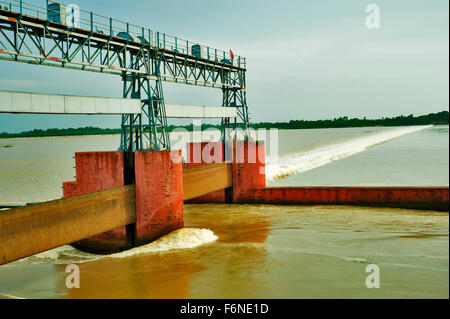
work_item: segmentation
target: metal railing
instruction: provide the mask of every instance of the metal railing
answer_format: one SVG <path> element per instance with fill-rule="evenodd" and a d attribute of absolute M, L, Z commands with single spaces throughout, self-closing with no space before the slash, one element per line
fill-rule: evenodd
<path fill-rule="evenodd" d="M 187 40 L 160 32 L 155 32 L 148 28 L 143 27 L 130 23 L 81 9 L 78 8 L 79 14 L 75 27 L 84 29 L 94 33 L 103 34 L 112 37 L 120 37 L 143 44 L 149 45 L 154 48 L 171 51 L 175 53 L 185 54 L 195 58 L 201 58 L 209 61 L 225 63 L 241 68 L 246 68 L 246 58 L 237 55 L 233 55 L 231 51 L 228 52 L 200 44 L 196 42 Z M 56 21 L 66 26 L 66 8 L 69 6 L 59 2 L 48 0 L 14 0 L 8 1 L 0 0 L 0 9 L 11 11 L 24 15 L 36 17 L 42 19 L 48 20 L 50 15 L 54 16 L 60 14 L 60 21 Z M 53 4 L 59 5 L 59 11 L 48 7 Z"/>

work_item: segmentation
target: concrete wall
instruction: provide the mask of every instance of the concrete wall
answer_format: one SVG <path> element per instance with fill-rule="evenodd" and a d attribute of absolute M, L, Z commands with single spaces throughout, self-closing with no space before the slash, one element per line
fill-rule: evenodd
<path fill-rule="evenodd" d="M 67 182 L 63 184 L 63 194 L 64 198 L 86 194 L 105 190 L 120 187 L 124 185 L 124 154 L 121 152 L 86 152 L 75 154 L 76 172 L 76 182 Z M 96 253 L 105 253 L 121 251 L 127 248 L 126 237 L 126 227 L 120 227 L 111 231 L 82 240 L 73 244 L 74 247 L 81 250 Z"/>
<path fill-rule="evenodd" d="M 63 197 L 70 197 L 119 187 L 124 185 L 124 157 L 122 152 L 83 152 L 75 154 L 76 176 L 76 181 L 63 183 Z"/>
<path fill-rule="evenodd" d="M 265 170 L 265 155 L 264 144 L 256 144 L 248 142 L 238 142 L 234 144 L 233 161 L 233 188 L 231 202 L 239 204 L 263 204 L 286 205 L 349 205 L 383 207 L 394 207 L 430 210 L 449 210 L 449 187 L 443 187 L 266 187 Z M 192 162 L 187 165 L 201 165 L 206 161 L 202 160 L 199 164 L 199 150 L 206 150 L 207 143 L 188 145 L 188 159 Z M 224 203 L 224 192 L 220 191 L 196 199 L 187 203 Z"/>
<path fill-rule="evenodd" d="M 137 229 L 137 244 L 140 245 L 150 242 L 170 232 L 184 227 L 183 204 L 183 189 L 182 166 L 181 151 L 154 151 L 150 152 L 135 152 L 136 195 Z"/>
<path fill-rule="evenodd" d="M 208 164 L 217 163 L 224 163 L 224 148 L 223 143 L 219 142 L 215 143 L 207 143 L 187 143 L 187 162 L 183 166 L 187 168 L 200 166 Z M 213 193 L 191 200 L 185 202 L 192 204 L 213 203 L 222 204 L 226 202 L 226 190 L 221 190 Z"/>
<path fill-rule="evenodd" d="M 140 245 L 148 243 L 174 230 L 184 228 L 183 211 L 183 186 L 181 152 L 160 151 L 162 152 L 136 152 L 134 158 L 136 186 L 136 243 Z M 90 153 L 76 153 L 76 181 L 63 183 L 63 189 L 64 197 L 70 197 L 119 187 L 124 185 L 124 154 L 120 152 L 90 152 Z M 96 253 L 111 253 L 128 249 L 126 234 L 126 227 L 121 227 L 111 231 L 82 240 L 72 245 L 81 250 Z"/>
<path fill-rule="evenodd" d="M 394 207 L 414 209 L 449 211 L 449 187 L 283 187 L 275 187 L 273 188 L 257 188 L 247 194 L 244 199 L 247 203 L 262 204 L 291 205 L 350 205 L 380 207 Z"/>
<path fill-rule="evenodd" d="M 265 145 L 261 143 L 257 144 L 246 142 L 236 142 L 234 146 L 233 165 L 233 203 L 247 203 L 249 198 L 252 198 L 254 189 L 262 188 L 266 186 L 265 165 Z"/>

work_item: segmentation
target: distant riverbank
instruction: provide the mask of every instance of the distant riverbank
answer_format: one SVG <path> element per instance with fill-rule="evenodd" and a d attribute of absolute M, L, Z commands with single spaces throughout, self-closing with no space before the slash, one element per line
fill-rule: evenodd
<path fill-rule="evenodd" d="M 449 125 L 449 111 L 443 111 L 438 113 L 431 113 L 427 115 L 417 116 L 410 115 L 408 116 L 401 116 L 390 118 L 372 119 L 362 118 L 364 119 L 355 118 L 351 119 L 344 117 L 327 120 L 305 121 L 307 120 L 293 120 L 289 122 L 270 122 L 252 123 L 250 128 L 257 129 L 273 129 L 275 128 L 284 130 L 293 129 L 308 129 L 331 128 L 371 127 L 382 126 L 390 127 L 399 126 L 436 125 Z M 18 133 L 0 133 L 0 139 L 16 138 L 43 137 L 72 136 L 99 135 L 112 135 L 121 133 L 121 129 L 109 129 L 94 127 L 85 127 L 83 128 L 77 128 L 36 130 Z M 189 131 L 195 130 L 192 124 L 188 126 L 168 126 L 169 132 L 180 128 Z M 203 124 L 202 130 L 213 128 L 220 129 L 220 125 Z"/>

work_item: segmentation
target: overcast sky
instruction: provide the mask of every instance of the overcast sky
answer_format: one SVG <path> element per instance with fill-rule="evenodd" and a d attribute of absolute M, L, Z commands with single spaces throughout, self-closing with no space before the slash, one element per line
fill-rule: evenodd
<path fill-rule="evenodd" d="M 89 10 L 203 44 L 234 52 L 247 58 L 248 66 L 247 78 L 248 100 L 252 121 L 287 121 L 295 119 L 326 119 L 342 116 L 370 118 L 436 112 L 448 109 L 449 101 L 449 34 L 448 0 L 371 0 L 367 1 L 355 0 L 281 0 L 277 1 L 245 0 L 217 1 L 213 0 L 117 1 L 95 0 L 73 0 L 82 9 Z M 51 93 L 121 97 L 121 77 L 10 62 L 0 61 L 0 90 L 10 90 Z M 0 131 L 15 132 L 37 128 L 94 126 L 120 127 L 119 117 L 14 115 L 0 114 Z M 166 103 L 221 105 L 221 90 L 180 85 L 164 84 Z M 376 3 L 381 11 L 381 29 L 366 28 L 366 5 Z"/>

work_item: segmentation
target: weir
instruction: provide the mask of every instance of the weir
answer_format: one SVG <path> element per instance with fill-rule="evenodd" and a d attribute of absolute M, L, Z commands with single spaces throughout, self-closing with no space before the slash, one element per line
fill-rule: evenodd
<path fill-rule="evenodd" d="M 260 204 L 283 205 L 348 205 L 449 211 L 449 187 L 266 187 L 264 153 L 264 144 L 241 141 L 234 143 L 233 147 L 226 147 L 221 143 L 190 143 L 187 148 L 190 152 L 190 163 L 182 164 L 180 151 L 136 152 L 134 158 L 135 185 L 126 186 L 126 177 L 125 152 L 93 152 L 76 154 L 77 180 L 63 185 L 65 199 L 26 207 L 13 209 L 0 213 L 0 265 L 66 244 L 70 244 L 85 251 L 97 253 L 113 253 L 150 242 L 174 230 L 183 228 L 183 203 Z M 231 162 L 223 162 L 223 153 L 214 151 L 229 148 Z M 199 164 L 194 158 L 202 158 Z"/>
<path fill-rule="evenodd" d="M 9 61 L 119 75 L 123 83 L 123 99 L 45 95 L 0 91 L 0 96 L 6 103 L 0 107 L 0 113 L 101 114 L 122 114 L 120 151 L 76 153 L 75 157 L 76 167 L 76 180 L 63 183 L 63 199 L 47 203 L 12 209 L 0 213 L 0 265 L 66 244 L 71 244 L 81 250 L 97 253 L 113 253 L 148 243 L 173 231 L 184 227 L 183 202 L 195 203 L 314 205 L 359 205 L 441 210 L 449 210 L 449 187 L 435 188 L 351 188 L 315 187 L 317 188 L 266 188 L 265 163 L 265 144 L 251 141 L 246 93 L 246 58 L 195 43 L 112 19 L 107 20 L 108 34 L 98 29 L 100 24 L 94 13 L 81 11 L 81 16 L 87 13 L 79 24 L 72 24 L 56 19 L 54 10 L 38 1 L 14 1 L 19 6 L 0 9 L 0 59 Z M 181 152 L 171 150 L 168 135 L 167 119 L 172 117 L 185 118 L 221 118 L 222 135 L 221 141 L 212 143 L 191 143 L 187 145 L 188 162 L 183 164 Z M 222 107 L 166 105 L 162 85 L 164 81 L 220 89 L 223 94 Z"/>

